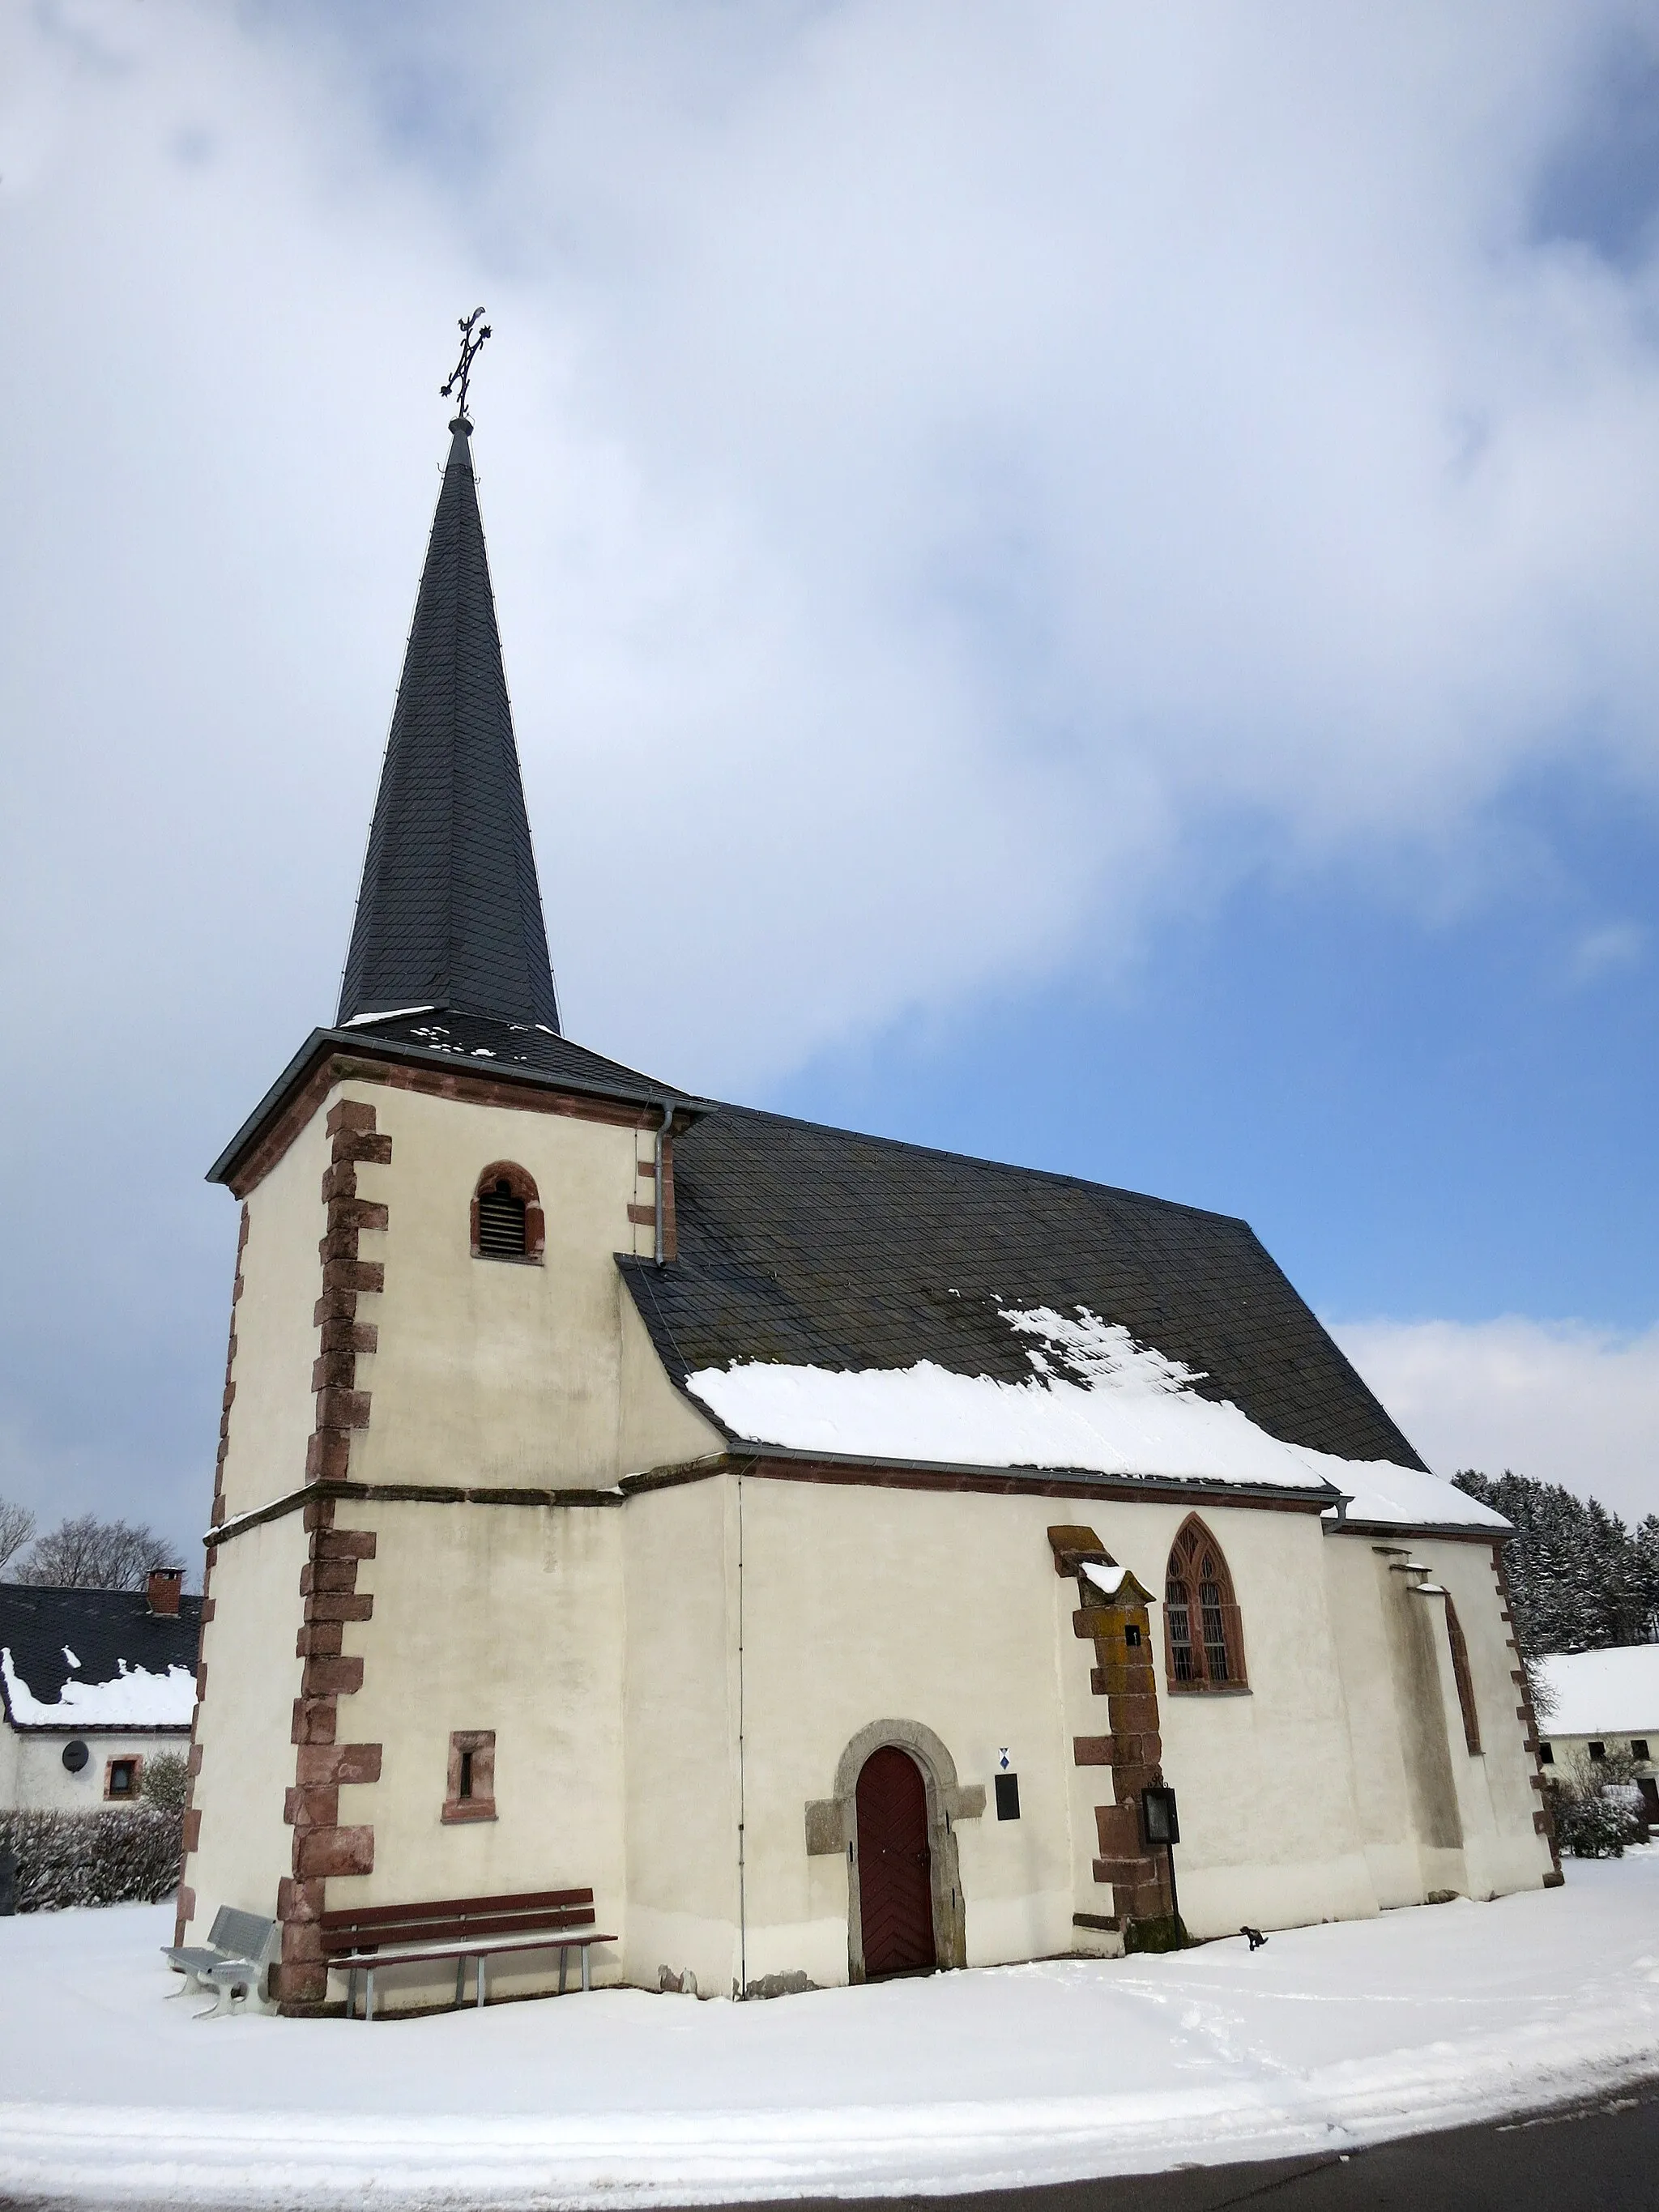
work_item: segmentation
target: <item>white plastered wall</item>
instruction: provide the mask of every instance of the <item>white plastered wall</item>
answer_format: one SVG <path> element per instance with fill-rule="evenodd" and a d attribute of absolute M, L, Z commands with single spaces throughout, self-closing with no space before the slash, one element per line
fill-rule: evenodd
<path fill-rule="evenodd" d="M 1249 1694 L 1172 1693 L 1166 1680 L 1161 1604 L 1154 1608 L 1165 1779 L 1177 1790 L 1182 1836 L 1178 1861 L 1182 1913 L 1194 1936 L 1223 1935 L 1245 1923 L 1272 1928 L 1375 1914 L 1379 1904 L 1365 1859 L 1327 1591 L 1320 1522 L 1311 1515 L 1205 1503 L 1200 1516 L 1224 1551 L 1241 1611 Z M 1170 1546 L 1187 1515 L 1182 1507 L 1145 1508 L 1146 1535 L 1127 1563 L 1161 1598 Z"/>
<path fill-rule="evenodd" d="M 624 1686 L 628 1879 L 628 1979 L 654 1987 L 665 1966 L 678 1978 L 690 1971 L 703 1994 L 728 1994 L 739 1975 L 738 1742 L 738 1566 L 735 1477 L 723 1475 L 635 1497 L 622 1514 L 627 1634 Z"/>
<path fill-rule="evenodd" d="M 322 1286 L 319 1245 L 326 1224 L 320 1186 L 328 1159 L 325 1103 L 299 1133 L 283 1156 L 248 1196 L 248 1235 L 239 1261 L 243 1286 L 234 1310 L 235 1350 L 229 1373 L 234 1387 L 222 1477 L 225 1518 L 233 1518 L 297 1489 L 306 1480 L 307 1446 L 315 1422 L 312 1380 L 319 1340 L 313 1314 Z"/>
<path fill-rule="evenodd" d="M 374 1871 L 328 1881 L 328 1908 L 591 1887 L 601 1929 L 624 1936 L 622 1510 L 617 1506 L 442 1505 L 368 1500 L 341 1508 L 337 1525 L 374 1530 L 377 1549 L 357 1578 L 375 1601 L 371 1620 L 345 1626 L 344 1652 L 365 1657 L 363 1688 L 337 1700 L 337 1741 L 382 1745 L 380 1781 L 340 1788 L 340 1823 L 374 1827 Z M 494 1730 L 495 1820 L 451 1824 L 443 1821 L 452 1732 Z M 376 2005 L 432 2003 L 453 1987 L 453 1966 L 382 1976 Z M 552 1963 L 544 1954 L 522 1968 L 500 1959 L 489 1970 L 498 1993 L 547 1986 Z M 594 1954 L 596 1980 L 621 1978 L 621 1946 Z"/>
<path fill-rule="evenodd" d="M 1450 1891 L 1484 1898 L 1536 1886 L 1551 1869 L 1547 1842 L 1534 1831 L 1532 1814 L 1540 1803 L 1517 1709 L 1522 1695 L 1487 1541 L 1327 1529 L 1327 1571 L 1367 1860 L 1383 1905 L 1419 1904 L 1429 1894 Z M 1413 1585 L 1427 1579 L 1450 1590 L 1468 1650 L 1482 1747 L 1478 1756 L 1468 1751 L 1442 1599 L 1413 1595 Z"/>
<path fill-rule="evenodd" d="M 798 1969 L 820 1983 L 847 1978 L 848 1873 L 843 1858 L 805 1853 L 805 1803 L 830 1796 L 840 1753 L 859 1730 L 884 1717 L 919 1723 L 945 1741 L 963 1783 L 986 1786 L 987 1812 L 957 1828 L 970 1964 L 1018 1959 L 1073 1948 L 1075 1910 L 1110 1911 L 1112 1892 L 1090 1887 L 1096 1803 L 1110 1802 L 1108 1770 L 1075 1767 L 1072 1736 L 1106 1732 L 1106 1701 L 1089 1692 L 1093 1648 L 1074 1636 L 1075 1585 L 1054 1576 L 1046 1528 L 1087 1521 L 1115 1557 L 1159 1591 L 1170 1543 L 1186 1515 L 1178 1506 L 848 1486 L 748 1477 L 743 1483 L 747 1967 L 750 1979 Z M 1178 1789 L 1184 1835 L 1178 1863 L 1182 1911 L 1196 1934 L 1219 1933 L 1247 1918 L 1273 1926 L 1372 1912 L 1330 1640 L 1318 1527 L 1311 1517 L 1224 1507 L 1205 1516 L 1226 1550 L 1244 1614 L 1251 1687 L 1247 1696 L 1170 1698 L 1158 1651 L 1166 1778 Z M 1019 1779 L 1021 1820 L 998 1822 L 991 1784 L 1004 1745 Z"/>
<path fill-rule="evenodd" d="M 192 1925 L 200 1936 L 222 1905 L 275 1917 L 278 1883 L 291 1871 L 292 1831 L 283 1820 L 286 1790 L 294 1783 L 293 1705 L 300 1692 L 301 1665 L 295 1648 L 301 1618 L 300 1581 L 307 1540 L 299 1512 L 250 1528 L 219 1549 L 210 1577 L 214 1614 L 204 1629 L 202 1656 L 208 1674 L 207 1693 L 197 1710 L 197 1739 L 202 1753 L 193 1802 L 201 1817 L 198 1847 L 186 1862 L 185 1882 L 196 1898 Z"/>
<path fill-rule="evenodd" d="M 1419 1537 L 1413 1552 L 1430 1565 L 1432 1581 L 1446 1588 L 1455 1605 L 1467 1649 L 1481 1752 L 1468 1753 L 1447 1632 L 1444 1600 L 1415 1598 L 1431 1615 L 1442 1702 L 1462 1824 L 1468 1894 L 1486 1898 L 1537 1885 L 1552 1867 L 1547 1840 L 1533 1827 L 1533 1813 L 1542 1806 L 1541 1793 L 1532 1787 L 1535 1769 L 1520 1709 L 1525 1685 L 1515 1680 L 1521 1661 L 1507 1645 L 1514 1630 L 1504 1622 L 1491 1547 L 1486 1543 Z"/>
<path fill-rule="evenodd" d="M 652 1133 L 562 1114 L 513 1109 L 353 1081 L 336 1094 L 374 1105 L 379 1133 L 392 1139 L 391 1164 L 358 1165 L 359 1196 L 388 1206 L 388 1229 L 361 1236 L 361 1257 L 385 1264 L 385 1291 L 362 1301 L 361 1314 L 379 1327 L 379 1351 L 357 1361 L 357 1388 L 373 1394 L 371 1426 L 353 1438 L 352 1480 L 496 1486 L 604 1486 L 643 1468 L 695 1459 L 722 1449 L 724 1438 L 674 1390 L 652 1351 L 615 1264 L 616 1254 L 650 1249 L 652 1230 L 629 1219 L 629 1206 L 649 1202 Z M 471 1249 L 471 1204 L 480 1174 L 498 1160 L 512 1160 L 535 1179 L 546 1219 L 545 1252 L 541 1265 L 474 1259 Z"/>
<path fill-rule="evenodd" d="M 148 1759 L 161 1753 L 184 1756 L 190 1742 L 186 1731 L 100 1731 L 82 1729 L 15 1730 L 8 1724 L 0 1732 L 0 1810 L 25 1809 L 56 1812 L 90 1812 L 106 1809 L 104 1791 L 106 1765 L 111 1759 L 138 1757 Z M 63 1751 L 71 1740 L 84 1742 L 89 1756 L 79 1772 L 70 1773 L 63 1764 Z"/>

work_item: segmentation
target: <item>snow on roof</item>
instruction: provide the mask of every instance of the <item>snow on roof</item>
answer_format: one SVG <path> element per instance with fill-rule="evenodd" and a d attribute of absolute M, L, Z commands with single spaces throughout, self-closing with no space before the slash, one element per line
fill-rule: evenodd
<path fill-rule="evenodd" d="M 1504 1533 L 1511 1525 L 1499 1514 L 1461 1491 L 1439 1476 L 1380 1462 L 1365 1463 L 1329 1461 L 1333 1479 L 1351 1498 L 1345 1516 L 1356 1522 L 1397 1526 L 1403 1528 L 1452 1526 L 1480 1527 Z M 1308 1456 L 1323 1461 L 1326 1455 L 1315 1454 Z"/>
<path fill-rule="evenodd" d="M 1084 1562 L 1081 1568 L 1081 1574 L 1104 1595 L 1109 1597 L 1115 1596 L 1122 1586 L 1127 1570 L 1122 1565 L 1108 1566 L 1091 1562 Z"/>
<path fill-rule="evenodd" d="M 955 1373 L 926 1359 L 908 1368 L 836 1370 L 776 1363 L 735 1363 L 690 1374 L 686 1387 L 743 1441 L 841 1456 L 976 1467 L 1026 1467 L 1316 1491 L 1327 1486 L 1366 1502 L 1365 1517 L 1419 1526 L 1467 1522 L 1504 1528 L 1502 1518 L 1436 1478 L 1382 1462 L 1356 1462 L 1280 1441 L 1251 1421 L 1236 1404 L 1200 1396 L 1192 1386 L 1205 1376 L 1135 1341 L 1127 1328 L 1079 1308 L 1077 1319 L 1042 1307 L 1000 1310 L 1010 1329 L 1025 1339 L 1033 1376 L 1020 1383 Z"/>
<path fill-rule="evenodd" d="M 1554 1698 L 1553 1710 L 1539 1719 L 1540 1732 L 1546 1736 L 1599 1736 L 1628 1735 L 1659 1736 L 1659 1644 L 1649 1644 L 1566 1655 L 1549 1655 L 1538 1661 L 1538 1670 Z"/>
<path fill-rule="evenodd" d="M 55 1702 L 38 1698 L 15 1671 L 9 1646 L 0 1650 L 0 1676 L 3 1677 L 7 1705 L 15 1725 L 97 1729 L 111 1727 L 188 1728 L 192 1719 L 197 1681 L 193 1671 L 175 1663 L 160 1674 L 119 1662 L 119 1672 L 114 1680 L 94 1683 L 67 1680 Z"/>

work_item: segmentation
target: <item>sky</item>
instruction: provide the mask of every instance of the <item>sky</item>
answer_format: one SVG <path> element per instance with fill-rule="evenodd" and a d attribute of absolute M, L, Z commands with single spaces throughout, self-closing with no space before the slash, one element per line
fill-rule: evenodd
<path fill-rule="evenodd" d="M 455 319 L 482 301 L 495 331 L 473 386 L 481 494 L 562 1008 L 580 1041 L 692 1088 L 921 1141 L 1086 1175 L 1246 1216 L 1437 1468 L 1513 1467 L 1639 1513 L 1659 1509 L 1659 1203 L 1653 1106 L 1659 900 L 1659 4 L 1044 4 L 968 0 L 615 0 L 587 6 L 33 0 L 0 15 L 0 952 L 11 1018 L 0 1134 L 0 1491 L 40 1512 L 119 1511 L 193 1540 L 210 1495 L 236 1210 L 202 1173 L 313 1026 L 331 1015 L 398 664 L 442 457 Z"/>

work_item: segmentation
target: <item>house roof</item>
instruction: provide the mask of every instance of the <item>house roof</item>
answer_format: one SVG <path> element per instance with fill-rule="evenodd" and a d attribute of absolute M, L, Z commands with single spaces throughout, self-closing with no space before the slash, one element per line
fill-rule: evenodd
<path fill-rule="evenodd" d="M 1176 1406 L 1231 1407 L 1266 1439 L 1316 1454 L 1422 1470 L 1423 1462 L 1244 1221 L 1071 1176 L 1012 1167 L 724 1105 L 675 1144 L 677 1257 L 669 1267 L 620 1261 L 643 1320 L 671 1375 L 712 1406 L 721 1401 L 717 1370 L 752 1370 L 749 1404 L 778 1407 L 787 1379 L 763 1367 L 830 1378 L 924 1369 L 934 1404 L 957 1401 L 939 1433 L 973 1431 L 976 1419 L 951 1377 L 1024 1387 L 1018 1411 L 1046 1417 L 1033 1431 L 1048 1452 L 1065 1448 L 1052 1418 L 1063 1384 L 1121 1382 L 1152 1452 L 1227 1455 L 1222 1434 L 1172 1436 Z M 817 1383 L 815 1434 L 838 1423 L 866 1448 L 887 1417 L 868 1389 L 855 1407 L 845 1384 Z M 789 1443 L 787 1413 L 757 1430 L 727 1408 L 718 1419 L 734 1439 Z M 1310 1462 L 1266 1478 L 1318 1489 L 1334 1473 Z M 975 1401 L 1001 1425 L 1007 1394 Z M 914 1401 L 890 1430 L 916 1434 Z M 961 1460 L 957 1449 L 910 1456 Z"/>
<path fill-rule="evenodd" d="M 476 1074 L 538 1089 L 566 1092 L 631 1105 L 673 1109 L 686 1119 L 707 1111 L 708 1103 L 669 1084 L 605 1057 L 539 1026 L 445 1009 L 426 1008 L 369 1018 L 342 1027 L 314 1030 L 209 1170 L 207 1181 L 229 1183 L 242 1162 L 309 1077 L 324 1061 L 356 1057 L 409 1066 L 452 1069 L 463 1064 Z"/>
<path fill-rule="evenodd" d="M 1545 1737 L 1637 1735 L 1659 1739 L 1659 1643 L 1542 1657 L 1536 1667 L 1554 1698 L 1553 1710 L 1539 1716 L 1539 1733 Z"/>
<path fill-rule="evenodd" d="M 153 1613 L 143 1593 L 0 1583 L 0 1702 L 11 1725 L 76 1731 L 107 1728 L 189 1728 L 191 1717 L 202 1601 L 198 1596 L 183 1596 L 177 1617 Z"/>
<path fill-rule="evenodd" d="M 458 416 L 439 495 L 383 764 L 336 1020 L 415 1006 L 461 1007 L 558 1032 L 560 1024 L 471 460 L 470 422 Z"/>

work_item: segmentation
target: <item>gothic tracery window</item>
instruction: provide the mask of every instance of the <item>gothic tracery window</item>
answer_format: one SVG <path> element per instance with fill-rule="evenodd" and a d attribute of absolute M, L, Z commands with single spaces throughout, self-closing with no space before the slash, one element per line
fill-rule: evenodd
<path fill-rule="evenodd" d="M 1177 1693 L 1247 1688 L 1241 1618 L 1225 1558 L 1209 1529 L 1194 1515 L 1182 1525 L 1171 1548 L 1165 1581 L 1165 1636 L 1169 1689 Z"/>

